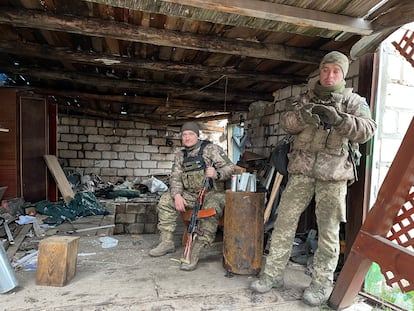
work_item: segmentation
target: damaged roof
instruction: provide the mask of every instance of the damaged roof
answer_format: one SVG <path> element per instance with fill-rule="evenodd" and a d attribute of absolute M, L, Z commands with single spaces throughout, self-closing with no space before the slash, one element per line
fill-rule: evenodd
<path fill-rule="evenodd" d="M 401 26 L 414 20 L 414 2 L 410 0 L 280 0 L 269 1 L 249 0 L 136 0 L 132 1 L 104 0 L 67 1 L 63 0 L 0 0 L 0 73 L 6 74 L 1 81 L 4 87 L 18 87 L 25 91 L 46 96 L 49 102 L 57 104 L 61 113 L 86 115 L 100 118 L 134 120 L 155 124 L 174 125 L 189 120 L 207 121 L 226 118 L 247 111 L 253 101 L 273 101 L 273 92 L 292 84 L 306 83 L 309 75 L 317 69 L 320 60 L 327 51 L 338 50 L 355 59 L 366 53 L 373 52 L 381 41 Z"/>

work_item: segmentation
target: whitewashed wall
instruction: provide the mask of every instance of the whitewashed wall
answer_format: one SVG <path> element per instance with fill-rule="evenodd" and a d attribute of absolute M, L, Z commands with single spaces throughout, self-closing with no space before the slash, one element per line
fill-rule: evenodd
<path fill-rule="evenodd" d="M 407 60 L 404 59 L 392 44 L 393 41 L 399 42 L 407 29 L 414 30 L 414 24 L 410 24 L 397 31 L 381 44 L 379 51 L 380 60 L 378 93 L 376 95 L 376 108 L 375 117 L 378 127 L 374 142 L 373 162 L 372 169 L 371 205 L 375 202 L 376 196 L 392 162 L 409 125 L 414 115 L 414 69 Z"/>

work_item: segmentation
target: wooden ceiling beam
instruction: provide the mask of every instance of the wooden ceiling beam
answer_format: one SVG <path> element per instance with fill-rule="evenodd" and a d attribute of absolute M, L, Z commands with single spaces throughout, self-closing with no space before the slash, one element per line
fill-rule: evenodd
<path fill-rule="evenodd" d="M 58 70 L 54 71 L 48 70 L 43 70 L 39 68 L 30 68 L 21 66 L 17 68 L 6 64 L 1 64 L 3 72 L 7 74 L 23 75 L 27 81 L 38 79 L 53 81 L 68 81 L 80 90 L 86 86 L 106 88 L 115 94 L 117 92 L 122 95 L 125 92 L 139 94 L 144 91 L 149 91 L 155 93 L 169 94 L 169 99 L 179 98 L 183 95 L 190 93 L 195 94 L 199 93 L 200 97 L 209 98 L 214 101 L 224 100 L 224 90 L 216 88 L 210 88 L 201 90 L 195 87 L 176 85 L 173 83 L 164 84 L 160 83 L 131 80 L 128 81 L 94 75 L 79 74 L 74 72 L 62 72 Z M 246 103 L 258 100 L 271 100 L 271 94 L 265 94 L 261 93 L 244 91 L 227 89 L 227 98 L 229 102 L 233 100 L 239 103 Z"/>
<path fill-rule="evenodd" d="M 163 119 L 161 116 L 145 116 L 123 115 L 100 110 L 85 108 L 80 108 L 73 106 L 62 105 L 58 105 L 60 110 L 66 113 L 73 112 L 71 113 L 86 115 L 100 118 L 116 120 L 133 121 L 139 121 L 147 124 L 151 124 L 159 126 L 177 126 L 181 125 L 185 122 L 190 121 L 194 121 L 202 123 L 205 122 L 217 120 L 221 120 L 230 118 L 232 113 L 226 113 L 218 114 L 210 116 L 193 118 L 174 118 L 176 117 L 168 118 L 166 115 Z"/>
<path fill-rule="evenodd" d="M 379 16 L 374 20 L 373 25 L 375 30 L 379 32 L 384 30 L 386 28 L 397 28 L 409 23 L 414 22 L 414 1 L 410 0 L 395 0 L 393 1 L 389 1 L 395 5 L 385 13 Z"/>
<path fill-rule="evenodd" d="M 147 96 L 113 95 L 108 95 L 94 94 L 85 92 L 69 91 L 62 91 L 43 88 L 35 88 L 34 92 L 41 95 L 62 97 L 72 99 L 91 101 L 89 100 L 95 100 L 99 102 L 103 101 L 112 102 L 127 103 L 131 105 L 167 106 L 173 109 L 175 108 L 187 111 L 198 110 L 218 112 L 227 112 L 225 111 L 239 112 L 248 111 L 250 103 L 239 104 L 230 103 L 226 104 L 226 109 L 224 109 L 223 101 L 217 102 L 209 102 L 185 100 L 176 99 L 172 99 L 167 102 L 165 98 L 160 98 Z"/>
<path fill-rule="evenodd" d="M 252 17 L 259 20 L 254 27 L 255 28 L 266 30 L 271 30 L 271 24 L 262 21 L 268 21 L 283 22 L 305 27 L 314 27 L 322 29 L 328 29 L 334 31 L 355 33 L 361 35 L 368 35 L 372 33 L 372 29 L 370 23 L 361 18 L 355 18 L 347 16 L 286 5 L 269 2 L 253 0 L 193 0 L 131 1 L 105 0 L 85 0 L 88 2 L 96 3 L 128 9 L 175 16 L 177 17 L 194 19 L 223 24 L 248 27 L 252 24 Z M 222 14 L 207 14 L 210 12 L 224 13 L 228 14 L 224 20 Z M 202 12 L 198 12 L 194 8 L 202 9 Z M 171 7 L 171 4 L 176 5 L 175 9 Z"/>
<path fill-rule="evenodd" d="M 101 66 L 105 66 L 111 69 L 128 71 L 132 69 L 135 70 L 139 69 L 164 72 L 172 72 L 178 74 L 190 74 L 205 78 L 216 79 L 224 75 L 230 79 L 249 80 L 253 82 L 263 81 L 279 83 L 284 83 L 287 85 L 305 83 L 306 77 L 287 75 L 266 74 L 245 72 L 233 68 L 225 67 L 216 67 L 193 64 L 181 63 L 176 63 L 164 61 L 155 61 L 139 59 L 127 58 L 119 56 L 105 55 L 91 55 L 91 53 L 81 52 L 69 50 L 63 50 L 59 48 L 54 48 L 31 43 L 23 43 L 15 41 L 0 41 L 0 52 L 16 55 L 56 60 L 75 63 Z"/>
<path fill-rule="evenodd" d="M 226 38 L 220 38 L 213 36 L 199 35 L 175 31 L 138 26 L 112 21 L 104 21 L 100 19 L 92 18 L 82 18 L 73 16 L 57 15 L 30 10 L 14 10 L 2 9 L 0 12 L 0 23 L 11 25 L 15 27 L 25 27 L 72 33 L 91 36 L 95 36 L 128 41 L 139 42 L 161 46 L 177 47 L 186 49 L 258 58 L 301 63 L 318 64 L 325 53 L 321 51 L 317 51 L 310 49 L 291 47 L 283 45 L 270 44 L 266 44 L 258 42 L 248 41 L 234 40 Z"/>

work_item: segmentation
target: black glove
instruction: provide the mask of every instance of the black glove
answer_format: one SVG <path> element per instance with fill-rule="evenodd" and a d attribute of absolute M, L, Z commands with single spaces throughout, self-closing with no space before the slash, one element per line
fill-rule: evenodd
<path fill-rule="evenodd" d="M 314 113 L 312 113 L 312 107 L 315 105 L 311 104 L 307 104 L 309 105 L 306 105 L 299 110 L 301 116 L 304 122 L 308 124 L 313 126 L 318 127 L 320 122 L 320 119 L 318 115 Z"/>
<path fill-rule="evenodd" d="M 339 115 L 337 111 L 334 107 L 317 104 L 315 104 L 312 108 L 312 113 L 314 113 L 318 115 L 321 121 L 327 124 L 333 125 L 337 125 L 343 121 L 343 117 Z"/>

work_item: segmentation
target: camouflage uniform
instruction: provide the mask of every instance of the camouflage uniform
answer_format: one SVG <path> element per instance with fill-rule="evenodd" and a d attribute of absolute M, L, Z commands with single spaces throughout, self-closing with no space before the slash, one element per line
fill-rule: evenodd
<path fill-rule="evenodd" d="M 177 212 L 175 208 L 174 198 L 176 194 L 181 194 L 188 204 L 187 209 L 192 209 L 195 204 L 204 179 L 204 170 L 198 170 L 186 172 L 183 165 L 184 161 L 184 149 L 176 151 L 172 172 L 170 179 L 170 191 L 163 194 L 158 205 L 159 218 L 158 229 L 162 232 L 166 232 L 173 233 L 176 228 L 176 222 Z M 224 184 L 226 179 L 230 178 L 234 170 L 234 166 L 220 146 L 210 143 L 205 146 L 202 154 L 206 166 L 214 166 L 221 178 L 214 180 L 212 188 L 207 190 L 202 208 L 205 209 L 214 208 L 217 215 L 200 220 L 200 229 L 204 232 L 203 236 L 197 237 L 206 244 L 211 244 L 215 238 L 219 218 L 223 215 L 225 200 Z M 202 141 L 200 141 L 193 147 L 187 150 L 187 157 L 196 157 L 200 149 Z"/>
<path fill-rule="evenodd" d="M 347 183 L 354 178 L 353 167 L 348 156 L 348 140 L 352 141 L 354 147 L 358 149 L 358 144 L 367 142 L 373 136 L 377 124 L 371 119 L 370 111 L 365 99 L 354 93 L 349 88 L 340 94 L 332 94 L 331 98 L 322 100 L 315 96 L 312 91 L 301 97 L 300 103 L 296 109 L 285 112 L 281 119 L 281 124 L 285 131 L 294 136 L 288 167 L 289 177 L 288 183 L 282 195 L 274 228 L 270 249 L 263 272 L 274 281 L 273 287 L 279 287 L 275 280 L 283 280 L 283 273 L 290 255 L 293 241 L 301 213 L 306 209 L 314 195 L 316 204 L 315 212 L 318 228 L 318 247 L 314 257 L 314 268 L 311 282 L 326 288 L 332 285 L 334 271 L 337 264 L 339 253 L 339 230 L 340 222 L 346 222 L 346 203 Z M 344 121 L 333 127 L 322 124 L 317 127 L 306 124 L 298 111 L 305 105 L 310 104 L 321 104 L 334 107 Z"/>

